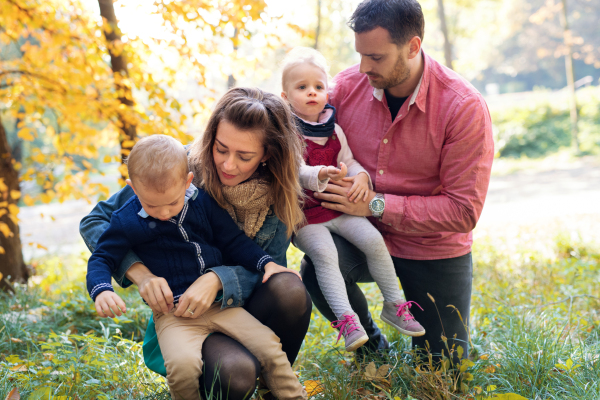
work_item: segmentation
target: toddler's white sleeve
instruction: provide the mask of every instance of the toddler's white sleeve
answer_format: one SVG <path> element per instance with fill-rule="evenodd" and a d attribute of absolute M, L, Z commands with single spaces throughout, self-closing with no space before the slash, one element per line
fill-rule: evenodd
<path fill-rule="evenodd" d="M 349 147 L 346 137 L 341 127 L 337 124 L 335 124 L 335 132 L 337 136 L 340 141 L 341 149 L 338 155 L 338 168 L 340 162 L 344 162 L 348 168 L 348 172 L 347 176 L 355 176 L 362 172 L 366 173 L 369 179 L 369 189 L 373 190 L 373 186 L 370 175 L 368 173 L 357 160 L 355 160 L 351 150 Z"/>

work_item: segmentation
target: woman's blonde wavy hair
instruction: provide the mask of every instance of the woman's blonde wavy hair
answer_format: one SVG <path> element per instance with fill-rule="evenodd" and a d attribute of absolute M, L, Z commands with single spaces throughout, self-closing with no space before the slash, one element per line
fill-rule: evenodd
<path fill-rule="evenodd" d="M 262 169 L 265 178 L 271 186 L 274 201 L 273 208 L 276 215 L 287 227 L 287 233 L 290 237 L 304 221 L 304 215 L 301 206 L 303 196 L 299 181 L 299 171 L 304 149 L 304 143 L 296 126 L 292 112 L 287 103 L 277 96 L 257 88 L 232 88 L 220 99 L 208 122 L 204 134 L 192 144 L 189 155 L 189 163 L 196 176 L 193 180 L 200 186 L 224 208 L 227 203 L 222 192 L 222 187 L 214 161 L 213 149 L 219 123 L 224 120 L 243 131 L 261 131 L 265 134 L 262 139 L 265 151 L 268 156 L 267 166 Z"/>

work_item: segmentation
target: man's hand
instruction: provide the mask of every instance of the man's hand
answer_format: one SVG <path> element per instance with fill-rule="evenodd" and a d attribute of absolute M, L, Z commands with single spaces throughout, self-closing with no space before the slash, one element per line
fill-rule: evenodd
<path fill-rule="evenodd" d="M 344 181 L 348 182 L 352 182 L 352 186 L 350 188 L 348 192 L 348 196 L 349 200 L 355 203 L 362 199 L 363 203 L 367 199 L 369 192 L 369 178 L 366 172 L 362 172 L 355 176 L 343 178 Z"/>
<path fill-rule="evenodd" d="M 166 280 L 151 273 L 147 267 L 141 263 L 134 263 L 129 269 L 125 276 L 138 286 L 138 290 L 140 294 L 153 311 L 157 312 L 168 313 L 174 307 L 173 302 L 173 294 Z"/>
<path fill-rule="evenodd" d="M 96 311 L 100 317 L 106 317 L 115 318 L 115 315 L 118 316 L 124 315 L 122 314 L 126 312 L 126 307 L 124 301 L 115 293 L 111 291 L 103 291 L 96 297 L 95 302 Z"/>
<path fill-rule="evenodd" d="M 368 206 L 370 201 L 375 197 L 376 193 L 369 189 L 365 201 L 355 203 L 349 200 L 348 193 L 352 185 L 352 182 L 339 181 L 328 184 L 324 192 L 321 193 L 315 192 L 314 197 L 322 201 L 321 205 L 326 208 L 357 216 L 371 216 L 372 214 Z"/>
<path fill-rule="evenodd" d="M 217 295 L 218 291 L 223 289 L 222 283 L 217 274 L 211 271 L 199 277 L 184 293 L 180 298 L 174 315 L 178 317 L 196 319 L 206 312 L 214 302 Z"/>
<path fill-rule="evenodd" d="M 265 273 L 263 277 L 262 283 L 264 283 L 273 275 L 278 273 L 287 272 L 293 273 L 296 274 L 302 281 L 302 279 L 298 271 L 286 268 L 277 264 L 273 262 L 268 262 L 270 263 L 267 263 L 264 269 L 265 269 Z"/>
<path fill-rule="evenodd" d="M 332 180 L 341 180 L 346 177 L 347 173 L 347 166 L 342 162 L 340 162 L 340 168 L 336 168 L 335 166 L 325 166 L 320 169 L 318 176 L 318 180 L 322 181 L 328 178 Z"/>

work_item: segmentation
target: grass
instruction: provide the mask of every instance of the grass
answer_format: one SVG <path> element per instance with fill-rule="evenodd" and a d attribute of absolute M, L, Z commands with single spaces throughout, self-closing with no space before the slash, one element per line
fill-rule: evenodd
<path fill-rule="evenodd" d="M 416 363 L 407 338 L 380 324 L 392 345 L 392 350 L 372 358 L 355 360 L 335 343 L 336 335 L 325 319 L 315 310 L 302 351 L 294 366 L 314 399 L 520 399 L 600 399 L 600 315 L 599 311 L 600 251 L 593 243 L 584 243 L 573 237 L 559 235 L 551 242 L 536 246 L 518 235 L 508 244 L 488 237 L 478 238 L 474 251 L 474 286 L 471 317 L 471 346 L 469 358 L 451 371 L 449 358 L 439 366 L 426 359 Z M 36 275 L 27 286 L 19 286 L 15 296 L 3 294 L 0 301 L 0 398 L 4 398 L 16 386 L 24 399 L 168 399 L 169 395 L 163 379 L 146 369 L 143 364 L 140 344 L 150 312 L 135 290 L 120 290 L 128 306 L 127 317 L 99 320 L 85 290 L 85 254 L 66 257 L 49 256 L 34 263 Z M 374 285 L 365 285 L 364 289 L 374 312 L 381 299 Z M 298 267 L 301 253 L 290 248 L 289 257 L 292 265 Z M 510 392 L 523 397 L 509 397 Z"/>

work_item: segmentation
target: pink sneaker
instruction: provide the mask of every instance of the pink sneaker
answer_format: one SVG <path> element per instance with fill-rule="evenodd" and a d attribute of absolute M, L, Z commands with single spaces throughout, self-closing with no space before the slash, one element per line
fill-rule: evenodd
<path fill-rule="evenodd" d="M 400 333 L 415 337 L 425 335 L 425 329 L 415 320 L 414 316 L 410 313 L 409 309 L 414 303 L 423 310 L 416 302 L 412 301 L 404 302 L 400 301 L 396 302 L 384 302 L 383 310 L 380 317 L 385 322 L 397 329 Z"/>
<path fill-rule="evenodd" d="M 342 335 L 345 337 L 345 348 L 347 352 L 352 352 L 363 345 L 368 341 L 368 336 L 360 323 L 357 315 L 353 312 L 347 312 L 343 314 L 343 319 L 332 321 L 331 326 L 340 330 L 337 340 L 338 342 Z"/>

